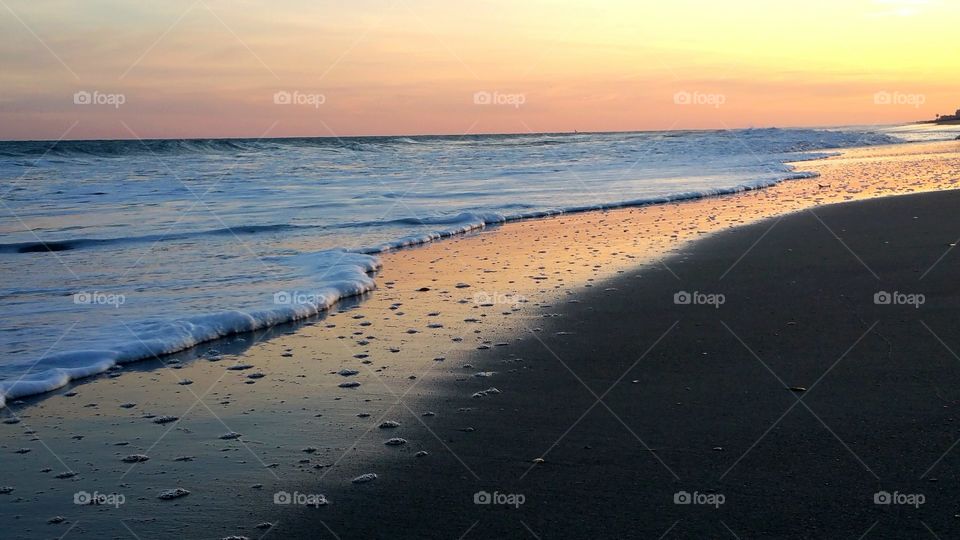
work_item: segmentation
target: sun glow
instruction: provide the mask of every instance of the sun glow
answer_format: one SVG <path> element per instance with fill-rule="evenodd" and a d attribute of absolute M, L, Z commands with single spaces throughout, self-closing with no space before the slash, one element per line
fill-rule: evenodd
<path fill-rule="evenodd" d="M 960 3 L 917 0 L 877 0 L 784 2 L 675 0 L 671 2 L 490 1 L 466 3 L 425 0 L 388 0 L 353 3 L 288 0 L 268 3 L 209 0 L 139 4 L 109 0 L 86 2 L 9 0 L 0 12 L 0 139 L 328 135 L 622 130 L 893 123 L 928 118 L 960 107 L 956 47 L 949 44 L 960 15 Z M 122 107 L 79 107 L 72 98 L 77 91 L 125 96 Z M 874 95 L 884 92 L 915 96 L 909 103 L 878 103 Z M 313 96 L 311 103 L 275 103 L 276 92 Z M 513 97 L 511 102 L 476 103 L 476 93 Z M 676 95 L 715 96 L 711 102 L 678 103 Z"/>

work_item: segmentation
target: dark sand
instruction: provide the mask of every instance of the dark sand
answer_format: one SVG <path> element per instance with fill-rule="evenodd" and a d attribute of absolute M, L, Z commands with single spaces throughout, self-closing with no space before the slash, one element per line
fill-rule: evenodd
<path fill-rule="evenodd" d="M 958 317 L 958 251 L 947 251 L 960 235 L 960 190 L 880 199 L 816 208 L 713 235 L 660 266 L 638 269 L 596 286 L 573 302 L 547 308 L 540 326 L 509 346 L 477 351 L 456 390 L 436 399 L 429 430 L 408 415 L 402 437 L 434 443 L 430 456 L 413 459 L 413 449 L 377 464 L 378 481 L 338 493 L 334 506 L 297 510 L 284 517 L 282 537 L 403 538 L 951 538 L 960 536 L 957 429 L 960 372 Z M 873 296 L 880 290 L 925 294 L 923 306 L 875 305 Z M 681 290 L 726 295 L 721 307 L 674 304 L 674 294 Z M 476 491 L 524 495 L 520 506 L 474 504 Z M 676 491 L 723 496 L 720 507 L 674 504 Z M 922 506 L 874 504 L 875 493 L 881 489 L 915 501 L 922 494 Z M 470 393 L 492 387 L 503 393 L 474 399 Z M 486 378 L 468 376 L 481 369 L 499 372 Z"/>

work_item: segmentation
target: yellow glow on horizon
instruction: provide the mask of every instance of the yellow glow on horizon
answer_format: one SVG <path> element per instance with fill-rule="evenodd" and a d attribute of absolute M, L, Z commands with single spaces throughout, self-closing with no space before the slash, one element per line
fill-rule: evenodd
<path fill-rule="evenodd" d="M 466 3 L 432 0 L 374 0 L 354 3 L 296 0 L 270 2 L 214 0 L 135 4 L 112 0 L 87 2 L 7 0 L 13 13 L 0 11 L 0 138 L 58 137 L 75 119 L 81 122 L 70 136 L 129 137 L 120 119 L 140 136 L 261 136 L 273 124 L 270 135 L 325 135 L 713 128 L 759 125 L 823 125 L 889 123 L 927 118 L 960 107 L 960 68 L 951 38 L 960 15 L 960 2 L 941 0 L 866 0 L 785 2 L 672 0 L 658 1 L 489 0 Z M 116 111 L 77 109 L 68 99 L 78 88 L 125 93 L 128 103 Z M 269 97 L 283 89 L 322 93 L 327 101 L 316 110 L 274 106 Z M 471 98 L 478 91 L 525 95 L 523 107 L 476 106 Z M 672 99 L 677 91 L 724 95 L 722 107 L 679 107 Z M 922 97 L 923 104 L 877 106 L 873 94 L 883 91 Z"/>

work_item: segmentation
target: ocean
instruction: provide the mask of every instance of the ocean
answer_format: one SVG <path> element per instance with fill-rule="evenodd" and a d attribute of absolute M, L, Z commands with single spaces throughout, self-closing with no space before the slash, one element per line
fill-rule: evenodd
<path fill-rule="evenodd" d="M 176 352 L 216 338 L 316 316 L 342 299 L 373 291 L 380 253 L 510 221 L 573 212 L 652 204 L 752 190 L 813 176 L 785 163 L 819 158 L 846 147 L 956 138 L 957 131 L 929 125 L 875 128 L 785 129 L 612 133 L 390 137 L 112 141 L 0 142 L 0 311 L 0 401 L 48 391 L 121 364 Z"/>

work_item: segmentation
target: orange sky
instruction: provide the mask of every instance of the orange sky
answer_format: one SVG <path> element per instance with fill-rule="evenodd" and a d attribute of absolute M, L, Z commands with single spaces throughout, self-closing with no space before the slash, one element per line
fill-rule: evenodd
<path fill-rule="evenodd" d="M 950 0 L 664 1 L 476 0 L 357 0 L 353 2 L 305 0 L 176 0 L 134 3 L 127 0 L 3 0 L 0 4 L 0 139 L 316 136 L 396 134 L 629 130 L 894 123 L 931 117 L 960 108 L 960 44 L 953 38 L 960 15 L 960 2 Z"/>

